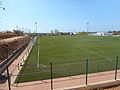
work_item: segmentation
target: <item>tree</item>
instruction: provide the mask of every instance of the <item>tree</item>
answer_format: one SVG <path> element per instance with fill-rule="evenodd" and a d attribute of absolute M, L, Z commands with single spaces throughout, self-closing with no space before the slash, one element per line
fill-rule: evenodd
<path fill-rule="evenodd" d="M 6 32 L 7 34 L 11 34 L 12 32 L 7 30 Z"/>
<path fill-rule="evenodd" d="M 3 7 L 2 6 L 2 1 L 0 1 L 0 9 L 1 7 L 4 11 L 6 9 Z"/>
<path fill-rule="evenodd" d="M 55 29 L 55 35 L 59 35 L 59 30 Z"/>
<path fill-rule="evenodd" d="M 51 35 L 59 35 L 59 30 L 55 29 L 56 30 L 51 30 Z"/>
<path fill-rule="evenodd" d="M 87 35 L 87 32 L 79 32 L 76 34 L 81 35 Z"/>
<path fill-rule="evenodd" d="M 54 33 L 52 29 L 51 32 L 52 35 Z"/>
<path fill-rule="evenodd" d="M 113 31 L 113 35 L 120 35 L 120 31 Z"/>
<path fill-rule="evenodd" d="M 23 35 L 23 31 L 17 30 L 13 30 L 16 35 L 18 36 L 22 36 Z"/>
<path fill-rule="evenodd" d="M 112 31 L 108 31 L 108 33 L 112 33 Z"/>

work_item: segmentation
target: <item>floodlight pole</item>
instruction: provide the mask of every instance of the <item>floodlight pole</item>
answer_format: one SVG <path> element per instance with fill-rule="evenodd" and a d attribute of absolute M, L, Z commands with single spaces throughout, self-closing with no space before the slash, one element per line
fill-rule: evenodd
<path fill-rule="evenodd" d="M 91 25 L 89 26 L 90 28 L 89 32 L 93 32 L 91 30 Z"/>
<path fill-rule="evenodd" d="M 89 22 L 87 22 L 87 32 L 88 34 L 89 26 Z"/>
<path fill-rule="evenodd" d="M 35 22 L 35 23 L 36 35 L 37 33 L 37 22 Z"/>
<path fill-rule="evenodd" d="M 16 30 L 18 30 L 18 25 L 16 25 Z"/>

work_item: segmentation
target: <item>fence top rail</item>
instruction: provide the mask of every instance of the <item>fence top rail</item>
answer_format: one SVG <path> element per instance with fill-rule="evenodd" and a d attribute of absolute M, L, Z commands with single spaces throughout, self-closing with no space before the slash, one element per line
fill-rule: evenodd
<path fill-rule="evenodd" d="M 105 58 L 88 58 L 89 61 L 96 62 L 100 62 L 105 60 L 110 61 L 115 61 L 116 60 L 115 57 L 107 57 L 111 59 L 109 60 L 108 60 Z M 55 61 L 52 63 L 66 63 L 66 61 Z M 82 58 L 84 59 L 80 59 L 80 62 L 85 62 L 87 58 Z M 71 60 L 68 62 L 73 63 L 74 63 L 75 60 Z M 79 63 L 79 62 L 78 61 L 78 63 Z"/>
<path fill-rule="evenodd" d="M 72 65 L 76 65 L 85 64 L 86 61 L 82 62 L 77 62 L 73 63 L 61 64 L 56 64 L 56 66 L 53 62 L 52 66 L 53 68 L 58 67 L 67 66 Z M 106 63 L 101 65 L 102 64 L 98 65 L 91 66 L 93 67 L 97 68 L 95 67 L 106 66 L 104 65 L 109 66 L 115 65 L 115 62 L 110 64 Z M 39 68 L 50 68 L 50 63 L 48 66 L 48 62 L 47 64 L 38 64 L 42 67 Z M 27 63 L 22 66 L 24 67 L 28 67 L 35 66 L 37 65 L 35 64 L 27 64 Z M 93 62 L 95 61 L 89 61 L 89 63 Z M 84 67 L 84 66 L 83 65 L 83 67 Z M 36 67 L 36 68 L 37 68 L 38 67 Z"/>

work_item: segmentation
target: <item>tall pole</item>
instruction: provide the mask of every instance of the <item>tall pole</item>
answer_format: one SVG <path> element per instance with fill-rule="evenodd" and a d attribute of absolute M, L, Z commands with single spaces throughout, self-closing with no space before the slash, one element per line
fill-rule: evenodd
<path fill-rule="evenodd" d="M 89 22 L 87 22 L 87 34 L 89 30 Z"/>
<path fill-rule="evenodd" d="M 51 90 L 53 90 L 53 76 L 52 65 L 52 61 L 50 65 L 51 77 Z"/>
<path fill-rule="evenodd" d="M 37 33 L 37 22 L 35 22 L 35 23 L 36 35 Z"/>
<path fill-rule="evenodd" d="M 86 85 L 88 85 L 88 58 L 86 61 Z"/>
<path fill-rule="evenodd" d="M 9 90 L 11 90 L 10 83 L 11 85 L 10 81 L 9 70 L 7 65 L 6 69 L 7 67 L 7 76 L 8 82 Z"/>
<path fill-rule="evenodd" d="M 116 63 L 115 67 L 116 65 L 115 70 L 115 81 L 117 79 L 117 75 L 118 65 L 118 55 L 116 58 Z"/>
<path fill-rule="evenodd" d="M 93 32 L 91 30 L 91 25 L 89 25 L 90 29 L 89 32 Z"/>
<path fill-rule="evenodd" d="M 18 30 L 18 25 L 16 25 L 16 30 Z"/>

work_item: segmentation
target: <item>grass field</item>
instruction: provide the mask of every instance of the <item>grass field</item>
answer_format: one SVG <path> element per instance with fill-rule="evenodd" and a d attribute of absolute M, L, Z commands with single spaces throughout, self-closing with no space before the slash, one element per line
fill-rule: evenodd
<path fill-rule="evenodd" d="M 89 61 L 89 73 L 105 71 L 110 70 L 115 70 L 116 56 L 120 56 L 120 37 L 110 36 L 90 36 L 85 35 L 81 36 L 47 36 L 39 37 L 38 36 L 37 41 L 32 50 L 27 60 L 20 73 L 25 75 L 19 76 L 16 80 L 16 82 L 23 82 L 39 80 L 48 79 L 50 78 L 50 64 L 52 61 L 53 65 L 53 77 L 55 78 L 69 76 L 74 75 L 85 74 L 86 62 L 87 58 Z M 25 74 L 27 73 L 34 73 L 32 74 Z M 40 72 L 42 73 L 37 73 Z"/>

